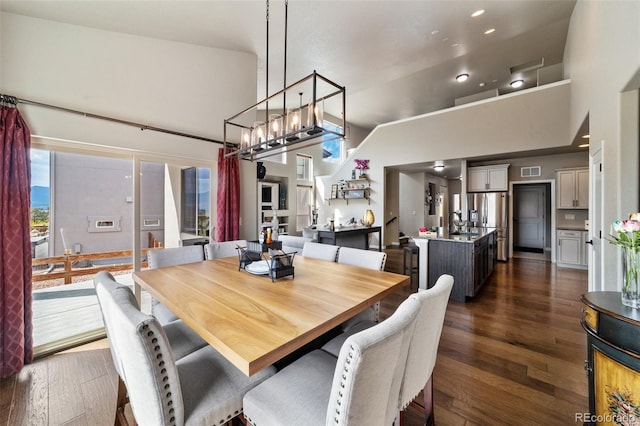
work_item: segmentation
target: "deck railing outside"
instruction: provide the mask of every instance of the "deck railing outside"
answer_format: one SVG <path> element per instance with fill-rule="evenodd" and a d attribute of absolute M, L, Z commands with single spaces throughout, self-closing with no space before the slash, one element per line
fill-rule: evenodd
<path fill-rule="evenodd" d="M 32 263 L 33 267 L 44 265 L 49 265 L 48 269 L 40 271 L 34 268 L 32 277 L 32 281 L 36 282 L 57 279 L 64 279 L 64 284 L 71 284 L 73 277 L 93 275 L 101 271 L 107 271 L 112 272 L 129 270 L 133 269 L 133 265 L 131 261 L 133 254 L 133 250 L 125 250 L 106 252 L 78 254 L 67 254 L 59 256 L 32 259 Z M 141 249 L 141 255 L 143 256 L 142 267 L 147 268 L 146 255 L 148 251 L 154 249 Z M 102 265 L 94 265 L 94 261 L 98 260 L 103 261 L 109 259 L 113 259 L 114 263 Z M 87 263 L 92 266 L 73 266 L 83 262 Z M 128 259 L 128 261 L 122 261 L 122 259 Z"/>

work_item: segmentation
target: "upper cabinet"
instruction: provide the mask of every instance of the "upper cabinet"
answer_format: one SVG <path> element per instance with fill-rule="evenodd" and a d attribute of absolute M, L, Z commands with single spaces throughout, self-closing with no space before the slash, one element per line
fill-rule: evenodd
<path fill-rule="evenodd" d="M 503 164 L 499 165 L 495 165 L 471 167 L 468 168 L 468 192 L 483 192 L 504 191 L 508 191 L 508 170 L 509 164 Z"/>
<path fill-rule="evenodd" d="M 586 167 L 580 169 L 575 169 L 557 170 L 557 177 L 558 195 L 557 206 L 558 209 L 589 209 L 589 171 Z"/>

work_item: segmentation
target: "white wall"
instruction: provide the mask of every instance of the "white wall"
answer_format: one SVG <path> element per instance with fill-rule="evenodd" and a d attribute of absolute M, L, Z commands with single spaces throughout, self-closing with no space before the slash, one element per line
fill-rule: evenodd
<path fill-rule="evenodd" d="M 1 13 L 1 47 L 2 54 L 0 92 L 17 97 L 221 140 L 223 136 L 223 120 L 249 105 L 255 103 L 257 62 L 254 55 L 93 29 L 6 13 Z M 33 134 L 50 138 L 198 159 L 209 158 L 215 162 L 219 145 L 125 126 L 27 105 L 19 106 Z"/>
<path fill-rule="evenodd" d="M 177 166 L 166 164 L 164 172 L 164 203 L 165 225 L 165 231 L 164 246 L 168 248 L 180 246 L 181 236 L 181 195 L 180 197 L 181 186 L 180 182 L 181 176 L 181 169 Z"/>
<path fill-rule="evenodd" d="M 574 8 L 568 33 L 564 59 L 566 75 L 571 77 L 571 136 L 575 135 L 585 117 L 589 115 L 591 154 L 601 149 L 603 164 L 603 205 L 601 229 L 606 232 L 614 220 L 626 216 L 628 211 L 638 211 L 638 139 L 622 138 L 623 118 L 621 99 L 623 92 L 639 88 L 640 53 L 640 1 L 589 1 L 579 0 Z M 602 272 L 607 276 L 620 272 L 619 249 L 603 241 L 603 257 Z M 620 279 L 601 279 L 600 290 L 619 290 Z M 635 158 L 630 163 L 622 158 Z"/>
<path fill-rule="evenodd" d="M 425 173 L 399 173 L 399 204 L 400 208 L 399 213 L 399 231 L 407 235 L 415 235 L 420 227 L 424 226 L 425 222 Z M 398 241 L 396 235 L 393 241 Z"/>
<path fill-rule="evenodd" d="M 407 119 L 378 126 L 353 153 L 352 158 L 369 159 L 371 186 L 371 206 L 355 202 L 342 206 L 340 213 L 344 216 L 362 217 L 365 208 L 372 208 L 377 219 L 385 217 L 384 186 L 384 167 L 413 164 L 430 161 L 500 154 L 561 146 L 570 144 L 569 132 L 570 82 L 564 81 L 545 86 Z M 348 161 L 332 176 L 322 178 L 326 191 L 324 195 L 328 198 L 330 185 L 340 179 L 349 178 L 354 165 L 353 161 Z M 334 206 L 325 203 L 320 213 L 320 224 L 334 213 Z M 379 219 L 375 225 L 385 225 Z"/>

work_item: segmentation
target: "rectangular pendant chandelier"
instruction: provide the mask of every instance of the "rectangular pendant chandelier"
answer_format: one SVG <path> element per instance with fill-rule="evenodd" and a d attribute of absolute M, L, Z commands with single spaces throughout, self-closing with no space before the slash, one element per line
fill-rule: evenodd
<path fill-rule="evenodd" d="M 345 111 L 345 88 L 315 72 L 224 121 L 225 157 L 237 156 L 242 159 L 255 160 L 306 147 L 323 142 L 345 137 L 346 130 Z M 325 118 L 325 110 L 336 111 L 336 119 L 341 121 L 342 126 L 327 125 Z"/>
<path fill-rule="evenodd" d="M 293 84 L 287 86 L 287 54 L 288 0 L 284 1 L 284 46 L 283 89 L 269 96 L 269 0 L 266 0 L 266 76 L 265 80 L 266 98 L 254 105 L 229 118 L 224 121 L 224 147 L 225 157 L 239 156 L 239 158 L 253 161 L 324 142 L 346 137 L 345 88 L 320 75 L 316 71 Z M 341 127 L 324 121 L 324 111 L 331 111 L 336 118 L 342 122 Z"/>

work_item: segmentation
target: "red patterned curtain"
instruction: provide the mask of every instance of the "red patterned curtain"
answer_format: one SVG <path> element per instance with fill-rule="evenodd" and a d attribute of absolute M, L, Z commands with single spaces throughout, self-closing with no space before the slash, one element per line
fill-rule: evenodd
<path fill-rule="evenodd" d="M 0 175 L 0 377 L 4 378 L 17 373 L 27 363 L 33 360 L 32 322 L 32 299 L 30 227 L 30 133 L 28 128 L 15 105 L 15 101 L 4 97 L 0 110 L 0 151 L 2 164 Z"/>
<path fill-rule="evenodd" d="M 237 157 L 224 158 L 224 148 L 220 148 L 218 155 L 218 177 L 217 200 L 217 214 L 216 241 L 222 242 L 239 239 L 240 192 L 240 183 L 239 162 Z"/>

